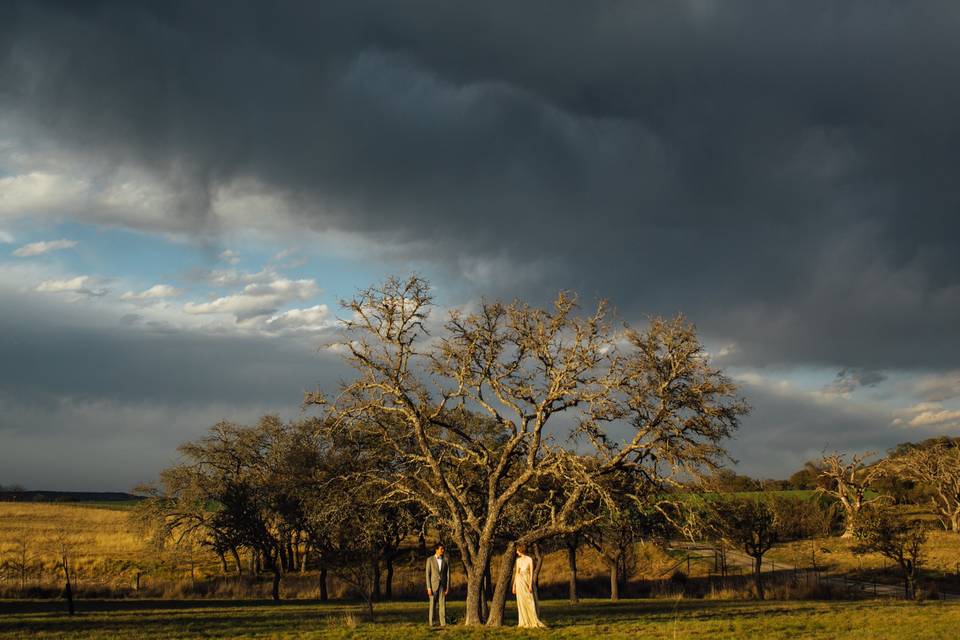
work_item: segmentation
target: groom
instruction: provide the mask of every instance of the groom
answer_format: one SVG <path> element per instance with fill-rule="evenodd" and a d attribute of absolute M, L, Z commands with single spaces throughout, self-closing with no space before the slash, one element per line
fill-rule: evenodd
<path fill-rule="evenodd" d="M 439 609 L 438 621 L 440 626 L 445 626 L 445 598 L 449 590 L 449 563 L 444 556 L 444 547 L 442 543 L 436 545 L 434 555 L 426 560 L 425 571 L 427 594 L 430 600 L 430 608 L 428 620 L 431 627 L 433 626 L 435 611 Z"/>

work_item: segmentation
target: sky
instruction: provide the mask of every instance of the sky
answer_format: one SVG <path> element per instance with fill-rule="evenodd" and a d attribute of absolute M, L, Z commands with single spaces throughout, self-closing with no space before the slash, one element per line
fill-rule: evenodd
<path fill-rule="evenodd" d="M 127 490 L 176 460 L 176 447 L 221 419 L 250 422 L 266 412 L 297 418 L 305 391 L 333 387 L 351 373 L 327 345 L 341 314 L 337 301 L 389 275 L 421 274 L 430 280 L 441 309 L 502 297 L 546 304 L 560 289 L 578 291 L 584 301 L 608 297 L 623 320 L 640 327 L 652 316 L 683 313 L 696 325 L 713 362 L 735 380 L 753 409 L 729 447 L 740 473 L 782 479 L 824 451 L 884 451 L 897 443 L 960 433 L 960 64 L 960 4 L 863 1 L 461 2 L 454 0 L 395 2 L 9 2 L 0 4 L 0 483 L 39 489 Z"/>

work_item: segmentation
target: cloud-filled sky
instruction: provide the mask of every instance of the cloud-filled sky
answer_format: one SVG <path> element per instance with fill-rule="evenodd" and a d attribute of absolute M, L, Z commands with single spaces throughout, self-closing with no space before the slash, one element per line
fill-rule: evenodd
<path fill-rule="evenodd" d="M 782 478 L 825 449 L 882 451 L 895 443 L 960 432 L 960 125 L 960 8 L 955 2 L 556 2 L 351 2 L 5 2 L 0 10 L 0 481 L 39 488 L 125 489 L 156 474 L 183 440 L 196 437 L 218 419 L 251 420 L 265 411 L 297 416 L 302 393 L 348 375 L 336 356 L 320 348 L 336 321 L 338 299 L 389 274 L 422 273 L 432 280 L 441 305 L 466 305 L 484 296 L 546 300 L 561 288 L 612 299 L 621 317 L 641 324 L 648 315 L 685 312 L 697 325 L 716 363 L 737 379 L 754 408 L 731 447 L 741 472 Z"/>

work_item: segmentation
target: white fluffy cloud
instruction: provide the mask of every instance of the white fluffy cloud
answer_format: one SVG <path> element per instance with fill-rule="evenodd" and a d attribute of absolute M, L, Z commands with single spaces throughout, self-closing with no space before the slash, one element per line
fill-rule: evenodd
<path fill-rule="evenodd" d="M 36 256 L 55 251 L 71 248 L 77 245 L 76 241 L 65 239 L 50 241 L 40 241 L 24 245 L 20 247 L 13 252 L 14 256 L 23 258 Z"/>
<path fill-rule="evenodd" d="M 71 293 L 89 297 L 100 297 L 107 294 L 108 290 L 104 288 L 93 288 L 89 285 L 94 281 L 90 276 L 82 275 L 67 279 L 60 279 L 46 280 L 42 282 L 36 287 L 36 291 L 50 293 Z"/>
<path fill-rule="evenodd" d="M 144 301 L 172 297 L 179 295 L 180 291 L 171 285 L 163 284 L 157 284 L 141 292 L 137 293 L 129 291 L 121 295 L 121 300 L 132 301 Z"/>
<path fill-rule="evenodd" d="M 948 408 L 937 402 L 922 402 L 899 412 L 893 422 L 894 426 L 923 427 L 929 428 L 933 427 L 945 429 L 960 428 L 960 410 Z"/>
<path fill-rule="evenodd" d="M 217 314 L 224 313 L 234 315 L 238 322 L 276 313 L 281 306 L 297 300 L 305 300 L 319 293 L 319 289 L 313 279 L 292 280 L 284 278 L 279 278 L 269 282 L 256 282 L 246 285 L 240 293 L 217 298 L 207 303 L 188 303 L 184 305 L 184 312 L 191 314 Z"/>
<path fill-rule="evenodd" d="M 0 178 L 0 217 L 17 218 L 41 214 L 59 213 L 68 210 L 71 205 L 76 206 L 78 202 L 85 202 L 88 198 L 89 183 L 85 180 L 63 175 L 41 171 L 32 171 L 27 173 Z"/>
<path fill-rule="evenodd" d="M 271 317 L 266 320 L 262 328 L 268 332 L 291 331 L 317 332 L 330 328 L 335 323 L 327 305 L 319 304 L 308 308 L 298 309 L 292 309 Z"/>
<path fill-rule="evenodd" d="M 9 244 L 14 242 L 14 236 L 8 232 L 0 229 L 0 243 Z"/>

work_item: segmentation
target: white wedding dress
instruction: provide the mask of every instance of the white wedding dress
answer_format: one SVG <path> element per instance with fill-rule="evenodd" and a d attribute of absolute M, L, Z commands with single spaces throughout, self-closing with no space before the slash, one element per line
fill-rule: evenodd
<path fill-rule="evenodd" d="M 514 580 L 514 588 L 516 596 L 519 619 L 518 627 L 546 627 L 544 623 L 540 621 L 537 615 L 536 606 L 532 589 L 533 569 L 533 561 L 531 557 L 524 555 L 518 557 L 515 565 Z"/>

